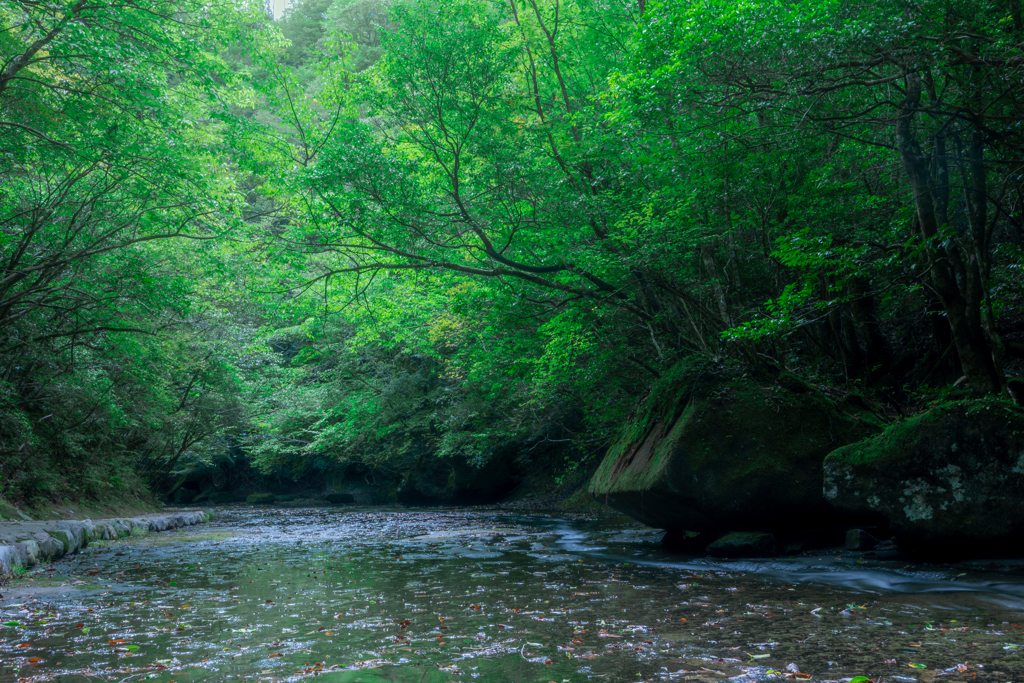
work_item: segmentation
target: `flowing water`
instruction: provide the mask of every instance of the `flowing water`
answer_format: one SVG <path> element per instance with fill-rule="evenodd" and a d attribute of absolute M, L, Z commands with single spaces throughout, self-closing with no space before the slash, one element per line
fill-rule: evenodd
<path fill-rule="evenodd" d="M 864 561 L 832 556 L 752 561 L 684 560 L 659 548 L 660 532 L 632 525 L 558 516 L 534 516 L 486 510 L 229 509 L 209 525 L 95 546 L 33 573 L 13 590 L 0 588 L 0 681 L 296 681 L 316 677 L 328 683 L 473 681 L 490 683 L 604 681 L 681 681 L 842 680 L 860 676 L 886 681 L 973 681 L 1024 682 L 1024 577 L 975 565 L 931 566 Z"/>

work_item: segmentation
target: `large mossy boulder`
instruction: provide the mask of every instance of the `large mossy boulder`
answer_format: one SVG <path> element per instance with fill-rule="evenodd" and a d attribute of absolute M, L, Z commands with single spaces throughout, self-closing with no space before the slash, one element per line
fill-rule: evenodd
<path fill-rule="evenodd" d="M 881 430 L 882 424 L 859 400 L 838 402 L 793 375 L 758 375 L 738 366 L 718 366 L 693 360 L 676 365 L 654 388 L 646 402 L 635 411 L 591 479 L 588 490 L 597 499 L 649 525 L 675 531 L 783 531 L 821 527 L 837 522 L 838 515 L 825 501 L 820 490 L 823 462 L 829 452 Z"/>
<path fill-rule="evenodd" d="M 888 524 L 905 548 L 951 552 L 989 549 L 1003 554 L 1024 552 L 1019 541 L 1024 540 L 1024 411 L 1006 401 L 990 398 L 945 403 L 891 426 L 873 438 L 838 449 L 825 458 L 824 493 L 827 500 L 840 511 L 875 518 Z"/>

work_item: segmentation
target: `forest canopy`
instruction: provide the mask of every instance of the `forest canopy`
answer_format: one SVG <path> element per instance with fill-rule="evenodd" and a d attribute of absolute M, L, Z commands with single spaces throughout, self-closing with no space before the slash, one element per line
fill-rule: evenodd
<path fill-rule="evenodd" d="M 858 394 L 900 415 L 960 392 L 1011 396 L 1024 360 L 1021 249 L 1024 244 L 1024 29 L 1019 0 L 896 2 L 670 0 L 298 0 L 277 21 L 256 2 L 0 0 L 0 495 L 18 500 L 159 490 L 171 495 L 202 479 L 202 496 L 264 480 L 300 482 L 333 475 L 395 480 L 409 500 L 443 499 L 453 487 L 485 487 L 473 473 L 500 465 L 524 471 L 555 460 L 561 473 L 591 466 L 632 408 L 671 367 L 689 357 L 797 374 L 837 392 Z M 431 470 L 450 472 L 440 484 L 428 482 Z"/>

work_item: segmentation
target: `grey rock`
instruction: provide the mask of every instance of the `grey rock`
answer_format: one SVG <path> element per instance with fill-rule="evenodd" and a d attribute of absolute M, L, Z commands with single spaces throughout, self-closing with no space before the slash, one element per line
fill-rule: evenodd
<path fill-rule="evenodd" d="M 27 546 L 27 542 L 17 543 L 12 546 L 7 547 L 14 547 L 14 563 L 21 567 L 27 568 L 33 565 L 35 563 L 30 556 Z"/>
<path fill-rule="evenodd" d="M 74 522 L 58 522 L 57 528 L 65 530 L 73 536 L 75 550 L 72 552 L 77 552 L 88 545 L 88 540 L 84 526 L 81 522 Z"/>
<path fill-rule="evenodd" d="M 40 551 L 40 558 L 48 560 L 54 560 L 63 557 L 65 548 L 63 543 L 44 532 L 38 532 L 33 535 L 38 544 Z"/>
<path fill-rule="evenodd" d="M 0 574 L 9 574 L 13 572 L 15 567 L 19 566 L 20 558 L 20 553 L 15 545 L 2 545 L 0 548 Z"/>
<path fill-rule="evenodd" d="M 63 546 L 63 551 L 61 555 L 71 554 L 78 551 L 78 546 L 75 538 L 72 533 L 65 529 L 51 529 L 45 530 L 50 536 L 60 542 Z"/>
<path fill-rule="evenodd" d="M 40 558 L 40 549 L 36 540 L 29 540 L 14 544 L 21 549 L 28 562 L 22 566 L 29 567 L 38 563 Z"/>
<path fill-rule="evenodd" d="M 93 541 L 100 540 L 102 536 L 101 535 L 101 528 L 92 521 L 87 519 L 82 521 L 82 527 L 87 539 L 87 543 Z"/>

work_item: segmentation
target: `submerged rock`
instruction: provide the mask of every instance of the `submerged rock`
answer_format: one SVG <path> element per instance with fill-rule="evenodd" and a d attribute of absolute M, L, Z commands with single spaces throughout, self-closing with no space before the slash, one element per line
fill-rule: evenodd
<path fill-rule="evenodd" d="M 894 425 L 875 437 L 835 450 L 825 460 L 824 493 L 828 501 L 842 512 L 872 516 L 887 522 L 903 546 L 952 552 L 988 547 L 1001 551 L 1021 552 L 1019 541 L 1024 534 L 1024 412 L 1010 403 L 994 399 L 948 402 Z"/>
<path fill-rule="evenodd" d="M 635 412 L 593 476 L 587 489 L 595 498 L 653 527 L 700 532 L 734 529 L 769 531 L 812 528 L 837 522 L 838 514 L 828 506 L 817 487 L 825 455 L 839 446 L 858 441 L 881 429 L 882 423 L 860 403 L 837 402 L 789 373 L 776 378 L 752 375 L 737 367 L 717 367 L 693 361 L 679 364 L 657 384 L 645 404 Z"/>
<path fill-rule="evenodd" d="M 771 557 L 777 553 L 778 547 L 775 537 L 771 533 L 755 532 L 732 532 L 718 539 L 706 547 L 707 553 L 715 557 L 731 558 L 746 557 Z"/>

